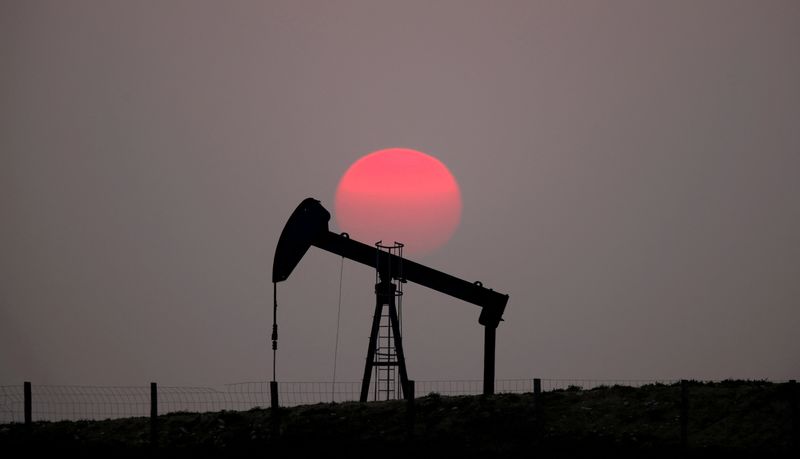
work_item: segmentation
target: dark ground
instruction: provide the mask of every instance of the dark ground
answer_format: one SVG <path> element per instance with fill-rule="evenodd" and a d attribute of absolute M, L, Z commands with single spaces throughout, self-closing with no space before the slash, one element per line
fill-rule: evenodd
<path fill-rule="evenodd" d="M 542 393 L 537 401 L 532 393 L 449 397 L 432 394 L 416 399 L 412 412 L 404 401 L 310 405 L 277 410 L 255 409 L 245 412 L 175 413 L 159 416 L 158 448 L 151 446 L 150 419 L 144 418 L 92 421 L 35 422 L 28 430 L 23 424 L 0 425 L 0 453 L 17 452 L 98 453 L 110 456 L 244 453 L 262 456 L 393 457 L 420 457 L 443 456 L 528 457 L 543 453 L 560 453 L 565 456 L 582 455 L 622 455 L 630 453 L 647 457 L 744 453 L 755 456 L 790 456 L 796 447 L 797 431 L 796 389 L 788 384 L 748 381 L 728 381 L 717 383 L 689 383 L 688 452 L 681 446 L 680 411 L 681 391 L 679 385 L 650 385 L 638 388 L 616 386 L 585 390 L 576 388 Z M 795 400 L 794 415 L 792 409 L 792 392 Z"/>

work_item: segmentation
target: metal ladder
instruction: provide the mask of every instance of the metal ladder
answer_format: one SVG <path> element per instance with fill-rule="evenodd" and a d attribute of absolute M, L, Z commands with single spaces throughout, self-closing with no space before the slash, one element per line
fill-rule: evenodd
<path fill-rule="evenodd" d="M 374 400 L 390 400 L 399 398 L 397 369 L 398 361 L 388 308 L 385 308 L 382 313 L 377 345 L 376 354 Z"/>

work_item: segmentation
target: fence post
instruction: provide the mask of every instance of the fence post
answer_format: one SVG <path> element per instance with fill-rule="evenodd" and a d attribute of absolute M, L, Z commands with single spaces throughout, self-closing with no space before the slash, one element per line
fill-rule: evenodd
<path fill-rule="evenodd" d="M 534 434 L 538 441 L 540 441 L 543 430 L 542 404 L 541 397 L 541 378 L 533 378 L 533 411 L 534 421 L 533 426 L 534 430 Z"/>
<path fill-rule="evenodd" d="M 407 430 L 409 436 L 413 436 L 413 433 L 415 421 L 415 380 L 408 380 L 407 386 L 408 390 L 408 394 L 405 394 L 407 402 Z"/>
<path fill-rule="evenodd" d="M 150 386 L 150 398 L 151 402 L 150 413 L 150 427 L 151 429 L 150 434 L 151 446 L 155 447 L 158 443 L 158 414 L 157 387 L 157 383 L 151 381 Z"/>
<path fill-rule="evenodd" d="M 279 408 L 278 389 L 278 385 L 277 381 L 270 381 L 271 409 L 275 409 Z"/>
<path fill-rule="evenodd" d="M 31 382 L 25 380 L 24 385 L 24 422 L 26 426 L 30 426 L 32 423 L 32 401 Z"/>
<path fill-rule="evenodd" d="M 680 385 L 681 394 L 680 411 L 680 438 L 681 446 L 685 451 L 688 447 L 688 380 L 681 380 Z"/>
<path fill-rule="evenodd" d="M 273 438 L 279 438 L 281 435 L 281 413 L 279 408 L 278 391 L 278 382 L 273 380 L 274 381 L 270 381 L 270 387 L 271 407 L 270 411 L 271 425 L 271 431 L 270 436 Z"/>
<path fill-rule="evenodd" d="M 791 440 L 792 450 L 797 451 L 800 447 L 800 419 L 798 419 L 798 393 L 796 381 L 795 379 L 789 381 L 789 399 L 791 414 L 791 433 L 792 437 Z"/>

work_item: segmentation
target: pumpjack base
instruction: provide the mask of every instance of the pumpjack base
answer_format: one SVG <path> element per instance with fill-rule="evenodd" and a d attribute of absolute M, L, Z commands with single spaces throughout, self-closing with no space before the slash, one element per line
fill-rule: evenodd
<path fill-rule="evenodd" d="M 413 398 L 413 393 L 410 389 L 400 331 L 396 302 L 396 288 L 394 284 L 388 281 L 382 280 L 375 285 L 376 305 L 372 323 L 360 396 L 360 402 L 367 402 L 373 369 L 377 366 L 397 366 L 399 370 L 401 388 L 403 396 L 407 401 Z M 382 361 L 376 360 L 376 350 L 378 343 L 381 318 L 384 308 L 388 308 L 389 320 L 394 341 L 396 359 L 392 361 Z"/>

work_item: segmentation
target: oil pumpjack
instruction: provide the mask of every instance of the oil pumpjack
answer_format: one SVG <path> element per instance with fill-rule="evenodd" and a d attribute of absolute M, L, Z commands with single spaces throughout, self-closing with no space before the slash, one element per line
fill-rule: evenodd
<path fill-rule="evenodd" d="M 402 258 L 402 252 L 398 253 L 380 244 L 371 246 L 352 239 L 345 233 L 337 234 L 328 230 L 330 214 L 321 204 L 319 200 L 308 198 L 300 203 L 287 222 L 280 236 L 274 259 L 272 279 L 274 284 L 286 280 L 312 245 L 321 249 L 376 269 L 376 309 L 373 319 L 360 398 L 362 402 L 367 400 L 372 370 L 377 365 L 390 365 L 399 367 L 400 383 L 404 398 L 413 399 L 405 363 L 396 304 L 398 290 L 395 282 L 412 282 L 481 307 L 479 323 L 484 326 L 484 367 L 483 394 L 494 394 L 496 331 L 508 301 L 509 296 L 484 287 L 481 282 L 469 282 L 409 260 Z M 395 348 L 391 360 L 376 358 L 380 323 L 384 308 L 388 308 L 388 324 Z M 273 380 L 271 384 L 272 405 L 277 407 L 277 386 L 273 367 Z M 277 347 L 277 325 L 273 324 L 273 352 Z M 403 246 L 396 243 L 391 249 Z M 278 306 L 275 298 L 275 311 Z"/>

